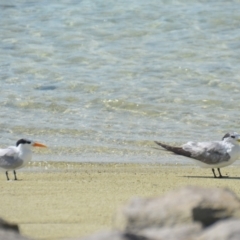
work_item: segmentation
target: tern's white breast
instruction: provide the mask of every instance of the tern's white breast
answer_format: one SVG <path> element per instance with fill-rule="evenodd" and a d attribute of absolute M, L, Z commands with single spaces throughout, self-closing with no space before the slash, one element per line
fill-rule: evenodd
<path fill-rule="evenodd" d="M 18 154 L 18 158 L 20 158 L 23 162 L 22 166 L 21 166 L 18 168 L 24 167 L 27 163 L 31 161 L 32 157 L 32 153 L 31 149 L 27 148 L 20 148 Z"/>

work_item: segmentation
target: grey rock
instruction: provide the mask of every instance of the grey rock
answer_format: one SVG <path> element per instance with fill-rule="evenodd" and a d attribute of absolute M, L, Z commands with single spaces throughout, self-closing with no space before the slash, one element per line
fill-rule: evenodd
<path fill-rule="evenodd" d="M 131 237 L 119 231 L 110 231 L 108 232 L 103 232 L 97 233 L 87 237 L 83 238 L 79 238 L 79 239 L 84 240 L 132 240 L 132 239 L 128 237 Z M 138 240 L 137 238 L 134 240 Z M 76 238 L 75 240 L 77 240 Z"/>
<path fill-rule="evenodd" d="M 20 235 L 20 234 L 15 231 L 10 230 L 6 230 L 0 229 L 0 239 L 3 240 L 29 240 L 29 239 L 25 237 Z"/>
<path fill-rule="evenodd" d="M 142 199 L 143 198 L 133 198 L 123 209 L 121 213 L 122 222 L 126 224 L 121 231 L 111 231 L 97 234 L 84 238 L 80 240 L 169 240 L 240 240 L 240 201 L 234 193 L 228 189 L 193 187 L 191 186 L 182 188 L 178 190 L 170 192 L 162 197 Z M 115 221 L 118 217 L 115 216 Z"/>
<path fill-rule="evenodd" d="M 194 224 L 185 225 L 172 227 L 156 228 L 149 228 L 139 232 L 138 233 L 137 235 L 150 240 L 189 240 L 194 238 L 201 233 L 202 229 L 201 225 L 196 223 Z"/>
<path fill-rule="evenodd" d="M 6 221 L 1 218 L 0 219 L 0 229 L 8 230 L 12 230 L 13 231 L 19 232 L 19 230 L 18 225 L 6 222 Z"/>
<path fill-rule="evenodd" d="M 183 226 L 179 226 L 171 228 L 166 228 L 156 229 L 152 228 L 146 229 L 137 233 L 131 233 L 116 231 L 103 232 L 92 235 L 88 237 L 82 238 L 80 239 L 83 240 L 167 240 L 165 239 L 172 240 L 190 240 L 197 236 L 201 231 L 201 227 L 200 224 L 193 224 L 191 225 Z"/>
<path fill-rule="evenodd" d="M 19 232 L 19 228 L 17 224 L 15 224 L 9 223 L 4 220 L 0 218 L 0 239 L 7 240 L 26 240 L 29 238 L 26 238 L 20 235 Z"/>
<path fill-rule="evenodd" d="M 216 223 L 205 230 L 202 233 L 196 240 L 210 240 L 208 239 L 215 240 L 239 240 L 240 238 L 240 220 L 238 219 L 230 219 L 228 220 L 223 220 Z"/>
<path fill-rule="evenodd" d="M 123 230 L 126 232 L 131 232 L 135 233 L 147 228 L 153 228 L 172 227 L 178 225 L 184 225 L 196 222 L 200 223 L 205 227 L 210 225 L 219 220 L 233 217 L 240 218 L 240 202 L 236 195 L 231 191 L 226 189 L 212 188 L 207 188 L 188 186 L 175 191 L 170 192 L 162 197 L 142 199 L 144 198 L 133 198 L 123 211 L 123 217 L 125 220 L 125 226 Z"/>

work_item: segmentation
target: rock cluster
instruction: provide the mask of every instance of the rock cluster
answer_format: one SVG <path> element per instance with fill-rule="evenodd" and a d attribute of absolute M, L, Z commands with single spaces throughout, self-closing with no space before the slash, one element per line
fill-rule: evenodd
<path fill-rule="evenodd" d="M 134 198 L 122 209 L 119 223 L 119 230 L 110 231 L 96 234 L 85 238 L 81 238 L 81 240 L 169 240 L 240 240 L 240 201 L 236 195 L 231 191 L 227 189 L 213 188 L 206 188 L 189 186 L 170 192 L 162 197 L 150 198 Z M 28 240 L 19 234 L 18 226 L 14 224 L 10 224 L 2 219 L 0 219 L 0 239 L 9 240 Z"/>
<path fill-rule="evenodd" d="M 142 198 L 133 198 L 123 209 L 121 217 L 125 225 L 119 230 L 96 234 L 80 240 L 167 240 L 216 240 L 240 240 L 240 201 L 236 195 L 231 191 L 227 189 L 213 188 L 206 188 L 189 186 L 169 193 L 161 197 L 144 199 Z"/>

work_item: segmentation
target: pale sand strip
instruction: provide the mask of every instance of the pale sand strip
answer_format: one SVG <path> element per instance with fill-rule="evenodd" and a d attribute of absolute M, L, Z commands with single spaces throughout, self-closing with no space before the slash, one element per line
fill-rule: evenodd
<path fill-rule="evenodd" d="M 92 164 L 88 163 L 78 164 L 56 163 L 34 163 L 32 165 L 41 165 L 41 167 L 31 167 L 22 172 L 18 172 L 19 181 L 11 181 L 7 182 L 4 173 L 0 173 L 0 187 L 1 191 L 0 204 L 0 216 L 9 221 L 20 224 L 21 231 L 24 235 L 38 239 L 57 239 L 88 235 L 100 230 L 110 229 L 114 227 L 113 218 L 116 211 L 120 207 L 133 196 L 137 196 L 146 197 L 160 195 L 168 191 L 181 186 L 190 185 L 194 185 L 220 187 L 227 187 L 231 189 L 240 197 L 240 166 L 233 166 L 222 169 L 222 174 L 231 176 L 229 179 L 213 179 L 211 169 L 203 169 L 193 166 L 180 166 L 145 164 Z"/>

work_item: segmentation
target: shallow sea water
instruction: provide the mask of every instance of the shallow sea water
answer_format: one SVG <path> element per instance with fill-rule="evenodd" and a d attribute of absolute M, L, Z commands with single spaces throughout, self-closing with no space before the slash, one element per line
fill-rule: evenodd
<path fill-rule="evenodd" d="M 0 2 L 1 21 L 0 58 L 0 78 L 1 82 L 0 107 L 0 147 L 12 145 L 20 138 L 25 137 L 45 143 L 50 147 L 46 150 L 37 150 L 33 160 L 40 161 L 109 162 L 189 163 L 189 160 L 156 150 L 153 141 L 157 140 L 177 145 L 193 140 L 203 141 L 220 139 L 228 131 L 240 131 L 240 92 L 240 1 L 190 1 L 186 0 L 160 1 L 155 0 L 111 1 L 88 0 L 82 1 L 67 0 L 49 1 L 12 0 Z"/>

